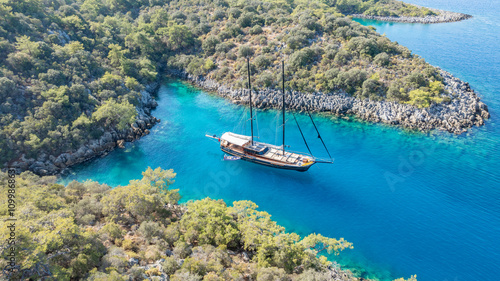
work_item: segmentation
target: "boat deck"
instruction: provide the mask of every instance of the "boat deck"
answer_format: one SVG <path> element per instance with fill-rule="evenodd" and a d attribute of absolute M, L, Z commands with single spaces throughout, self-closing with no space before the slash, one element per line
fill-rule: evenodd
<path fill-rule="evenodd" d="M 275 163 L 277 165 L 286 165 L 303 166 L 303 160 L 309 160 L 307 161 L 313 160 L 306 157 L 302 157 L 304 156 L 291 152 L 285 152 L 283 156 L 283 151 L 272 147 L 270 147 L 266 153 L 262 155 L 250 155 L 244 152 L 243 147 L 228 143 L 230 144 L 225 145 L 221 145 L 221 147 L 225 147 L 229 148 L 230 150 L 238 152 L 240 155 L 238 156 L 249 157 L 253 157 L 257 159 L 262 159 L 262 160 Z"/>
<path fill-rule="evenodd" d="M 300 155 L 294 153 L 286 152 L 286 150 L 284 156 L 282 150 L 278 150 L 274 148 L 270 148 L 263 156 L 263 157 L 271 159 L 278 161 L 289 163 L 293 163 L 292 164 L 297 162 L 300 156 Z"/>

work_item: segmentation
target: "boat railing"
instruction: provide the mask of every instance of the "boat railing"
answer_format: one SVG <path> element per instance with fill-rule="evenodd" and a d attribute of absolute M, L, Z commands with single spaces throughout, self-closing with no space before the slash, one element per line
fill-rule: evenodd
<path fill-rule="evenodd" d="M 316 157 L 309 153 L 300 152 L 291 150 L 286 150 L 286 152 L 287 152 L 304 156 L 306 156 L 310 157 L 314 159 L 316 163 L 333 163 L 334 161 L 334 159 L 321 158 Z M 281 146 L 274 145 L 270 144 L 266 144 L 270 147 L 280 150 L 281 150 L 284 148 Z"/>

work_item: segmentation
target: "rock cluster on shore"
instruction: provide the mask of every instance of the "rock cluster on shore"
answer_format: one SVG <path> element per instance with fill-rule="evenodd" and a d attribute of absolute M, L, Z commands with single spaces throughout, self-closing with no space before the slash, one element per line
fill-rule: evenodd
<path fill-rule="evenodd" d="M 106 132 L 98 139 L 92 140 L 85 144 L 75 151 L 63 153 L 57 156 L 42 154 L 35 159 L 26 159 L 23 154 L 18 160 L 10 164 L 10 168 L 14 169 L 18 172 L 29 170 L 39 175 L 48 175 L 57 174 L 65 171 L 69 167 L 89 160 L 93 158 L 105 155 L 117 147 L 123 148 L 124 142 L 131 142 L 145 135 L 149 134 L 149 129 L 160 120 L 151 115 L 151 109 L 156 108 L 157 104 L 152 95 L 161 85 L 157 82 L 145 86 L 147 88 L 141 92 L 141 96 L 139 100 L 139 104 L 136 109 L 138 114 L 135 122 L 129 129 L 122 131 L 113 130 Z"/>
<path fill-rule="evenodd" d="M 351 16 L 355 18 L 360 18 L 376 20 L 385 21 L 397 22 L 408 23 L 415 23 L 428 24 L 437 23 L 454 22 L 468 19 L 472 17 L 471 15 L 430 8 L 426 8 L 436 13 L 438 15 L 431 15 L 423 17 L 414 17 L 402 16 L 398 17 L 386 16 L 375 16 L 360 14 L 352 14 Z M 419 7 L 421 6 L 413 5 Z"/>
<path fill-rule="evenodd" d="M 447 94 L 451 101 L 447 103 L 433 104 L 428 108 L 418 108 L 408 104 L 386 101 L 375 101 L 355 98 L 343 92 L 333 93 L 302 93 L 294 91 L 287 93 L 286 98 L 287 107 L 293 110 L 302 111 L 306 110 L 318 112 L 327 112 L 337 115 L 353 115 L 360 119 L 376 123 L 380 122 L 393 125 L 397 125 L 410 129 L 424 131 L 436 129 L 447 131 L 451 133 L 460 134 L 465 132 L 474 125 L 481 126 L 490 115 L 487 107 L 470 87 L 468 83 L 464 82 L 445 71 L 439 69 L 442 76 Z M 233 103 L 248 104 L 248 92 L 243 89 L 236 89 L 222 85 L 215 81 L 201 77 L 194 77 L 183 72 L 170 70 L 170 74 L 190 81 L 202 88 L 217 92 L 220 96 L 230 99 Z M 256 108 L 282 108 L 282 95 L 280 90 L 265 89 L 253 94 L 252 102 Z"/>
<path fill-rule="evenodd" d="M 134 266 L 138 269 L 143 271 L 154 270 L 158 272 L 155 279 L 152 279 L 143 272 L 140 276 L 146 280 L 151 280 L 166 281 L 171 280 L 168 276 L 166 270 L 162 265 L 166 260 L 163 258 L 154 262 L 147 263 L 146 261 L 135 258 L 130 258 L 127 262 L 130 267 Z M 317 275 L 332 281 L 361 281 L 366 279 L 353 277 L 352 272 L 340 269 L 337 263 L 334 263 L 334 265 L 327 268 L 322 273 Z M 236 261 L 239 265 L 243 264 L 250 265 L 252 254 L 246 251 L 238 252 L 226 250 L 232 261 Z M 202 247 L 199 246 L 194 249 L 190 257 L 196 256 L 197 252 L 202 252 Z M 165 256 L 170 257 L 176 257 L 171 250 L 166 250 Z M 186 259 L 176 258 L 176 262 L 181 266 L 183 265 Z M 245 276 L 248 280 L 252 280 L 251 275 L 247 273 Z"/>

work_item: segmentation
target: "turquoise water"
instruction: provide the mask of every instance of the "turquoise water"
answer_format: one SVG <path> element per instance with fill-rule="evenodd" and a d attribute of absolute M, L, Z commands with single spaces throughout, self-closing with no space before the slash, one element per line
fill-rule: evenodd
<path fill-rule="evenodd" d="M 499 76 L 498 32 L 499 22 L 494 16 L 499 7 L 481 7 L 480 2 L 433 2 L 416 3 L 474 14 L 474 19 L 458 23 L 430 25 L 392 24 L 363 21 L 377 27 L 380 32 L 408 47 L 431 63 L 440 66 L 472 84 L 490 107 L 492 117 L 485 127 L 477 128 L 459 137 L 440 132 L 428 134 L 413 133 L 386 126 L 344 120 L 328 116 L 316 116 L 315 120 L 335 160 L 335 165 L 315 165 L 306 173 L 277 170 L 241 161 L 223 161 L 217 142 L 204 137 L 205 133 L 220 134 L 226 131 L 249 132 L 249 127 L 244 125 L 246 109 L 176 81 L 166 81 L 158 95 L 159 106 L 153 114 L 163 121 L 153 128 L 150 135 L 104 157 L 76 167 L 63 181 L 91 179 L 115 186 L 127 184 L 130 179 L 138 178 L 147 167 L 173 168 L 177 173 L 176 188 L 180 189 L 184 201 L 206 197 L 221 198 L 228 202 L 245 199 L 254 201 L 288 229 L 304 235 L 313 232 L 335 237 L 343 237 L 354 244 L 354 250 L 344 251 L 337 260 L 367 277 L 376 277 L 384 280 L 417 274 L 419 281 L 436 280 L 497 280 L 499 275 L 500 247 L 500 129 L 498 122 L 500 81 Z M 275 133 L 280 119 L 277 111 L 258 111 L 258 131 L 262 141 L 277 143 L 281 137 Z M 326 155 L 307 116 L 297 115 L 298 119 L 307 135 L 312 152 L 321 157 Z M 288 115 L 287 142 L 295 150 L 306 151 L 292 117 Z"/>

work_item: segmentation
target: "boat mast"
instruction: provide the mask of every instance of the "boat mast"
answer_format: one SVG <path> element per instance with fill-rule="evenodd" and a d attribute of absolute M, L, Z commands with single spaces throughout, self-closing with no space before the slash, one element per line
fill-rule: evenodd
<path fill-rule="evenodd" d="M 282 118 L 283 136 L 283 156 L 285 153 L 285 85 L 284 66 L 284 61 L 282 61 L 282 91 L 283 95 L 282 100 Z"/>
<path fill-rule="evenodd" d="M 251 132 L 251 145 L 255 144 L 254 143 L 253 138 L 254 140 L 253 131 L 253 120 L 252 101 L 251 85 L 250 76 L 250 72 L 249 59 L 247 56 L 247 64 L 248 80 L 249 98 L 250 106 Z"/>

